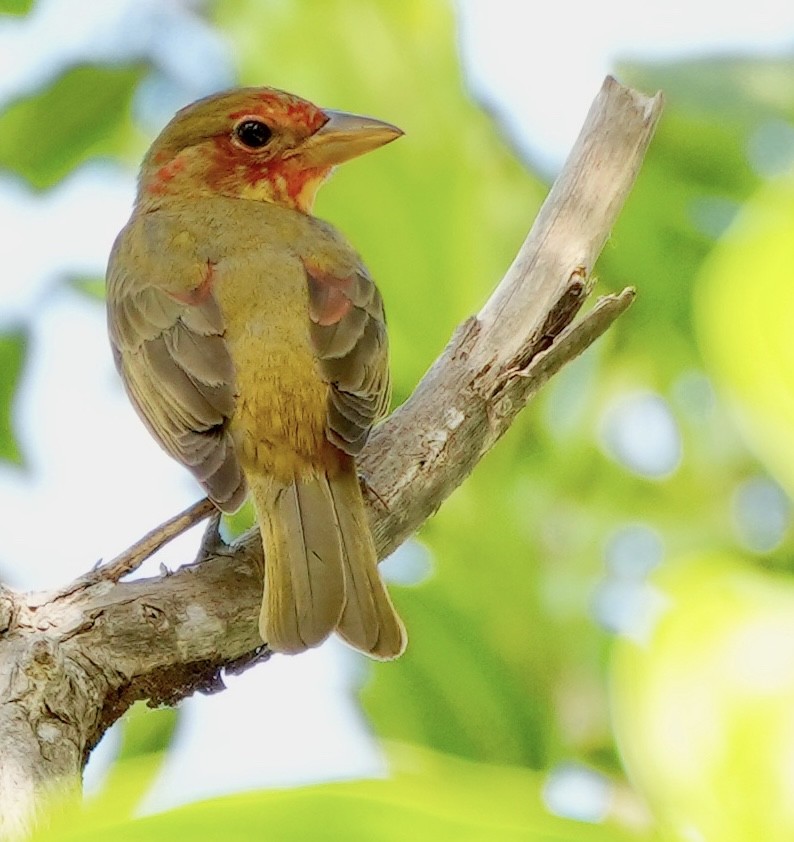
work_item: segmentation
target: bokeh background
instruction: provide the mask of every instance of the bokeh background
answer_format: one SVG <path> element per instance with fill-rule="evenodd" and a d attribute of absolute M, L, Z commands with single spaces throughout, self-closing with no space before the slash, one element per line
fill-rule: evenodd
<path fill-rule="evenodd" d="M 45 832 L 46 839 L 196 839 L 539 840 L 786 840 L 794 838 L 794 607 L 791 512 L 794 489 L 794 6 L 771 0 L 726 5 L 707 0 L 659 4 L 416 0 L 212 0 L 0 0 L 0 580 L 20 589 L 54 588 L 118 552 L 198 496 L 192 482 L 152 442 L 122 395 L 105 338 L 102 276 L 109 247 L 132 207 L 136 166 L 150 140 L 176 109 L 201 95 L 237 84 L 274 84 L 331 107 L 379 116 L 406 129 L 402 141 L 344 167 L 321 193 L 316 213 L 333 221 L 360 250 L 384 294 L 390 321 L 396 403 L 405 399 L 459 322 L 478 310 L 516 252 L 607 71 L 648 93 L 664 89 L 666 110 L 640 178 L 598 265 L 600 293 L 636 284 L 638 301 L 601 341 L 553 380 L 435 517 L 383 566 L 412 639 L 400 662 L 373 666 L 334 641 L 299 658 L 277 658 L 228 682 L 224 693 L 187 700 L 175 711 L 134 708 L 96 750 L 87 770 L 88 812 Z M 141 576 L 190 560 L 199 536 L 189 534 L 147 565 Z"/>

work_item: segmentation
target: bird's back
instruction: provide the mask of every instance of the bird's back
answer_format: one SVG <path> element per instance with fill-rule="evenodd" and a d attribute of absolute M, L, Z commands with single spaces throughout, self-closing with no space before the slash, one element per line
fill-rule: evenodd
<path fill-rule="evenodd" d="M 226 325 L 225 340 L 235 366 L 237 403 L 230 425 L 242 465 L 284 480 L 312 472 L 328 451 L 326 428 L 328 385 L 321 377 L 310 335 L 307 273 L 299 255 L 288 244 L 300 242 L 300 231 L 306 224 L 296 213 L 266 208 L 250 217 L 245 202 L 238 202 L 231 214 L 245 233 L 238 250 L 225 256 L 216 267 L 215 293 Z M 274 224 L 257 226 L 260 217 Z"/>

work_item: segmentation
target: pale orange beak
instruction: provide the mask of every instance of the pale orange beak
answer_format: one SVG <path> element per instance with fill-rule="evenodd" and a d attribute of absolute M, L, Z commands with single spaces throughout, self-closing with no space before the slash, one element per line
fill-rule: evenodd
<path fill-rule="evenodd" d="M 344 162 L 391 142 L 404 134 L 402 130 L 391 124 L 371 118 L 337 111 L 324 110 L 329 120 L 312 135 L 295 151 L 308 166 L 333 166 Z"/>

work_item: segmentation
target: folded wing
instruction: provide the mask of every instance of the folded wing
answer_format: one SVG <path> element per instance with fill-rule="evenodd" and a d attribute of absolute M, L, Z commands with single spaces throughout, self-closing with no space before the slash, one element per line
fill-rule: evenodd
<path fill-rule="evenodd" d="M 116 364 L 132 401 L 150 431 L 168 453 L 190 470 L 216 505 L 228 513 L 239 508 L 245 497 L 245 482 L 228 429 L 229 421 L 234 409 L 234 368 L 223 338 L 224 328 L 220 310 L 208 284 L 196 289 L 195 294 L 175 295 L 166 291 L 176 287 L 173 283 L 159 284 L 155 278 L 131 277 L 111 258 L 108 276 L 109 331 Z"/>

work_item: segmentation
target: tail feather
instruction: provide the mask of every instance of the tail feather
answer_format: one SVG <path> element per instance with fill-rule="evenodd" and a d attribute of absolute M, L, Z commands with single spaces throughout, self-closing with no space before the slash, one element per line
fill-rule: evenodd
<path fill-rule="evenodd" d="M 377 557 L 373 539 L 367 521 L 358 479 L 354 470 L 340 472 L 329 480 L 344 549 L 343 556 L 346 598 L 345 605 L 337 630 L 342 638 L 355 648 L 375 658 L 386 660 L 396 658 L 404 651 L 407 641 L 404 625 L 398 616 L 377 568 Z"/>
<path fill-rule="evenodd" d="M 333 500 L 327 478 L 322 475 L 285 484 L 268 477 L 249 478 L 262 534 L 265 553 L 265 590 L 259 625 L 262 637 L 275 652 L 296 653 L 318 645 L 335 629 L 343 609 L 345 596 L 342 548 Z"/>
<path fill-rule="evenodd" d="M 335 630 L 352 646 L 373 658 L 390 659 L 400 656 L 406 646 L 406 632 L 378 572 L 376 554 L 355 469 L 352 464 L 330 478 L 324 473 L 286 483 L 261 475 L 247 477 L 259 520 L 265 554 L 265 589 L 259 624 L 261 636 L 273 651 L 292 654 L 319 645 Z"/>

